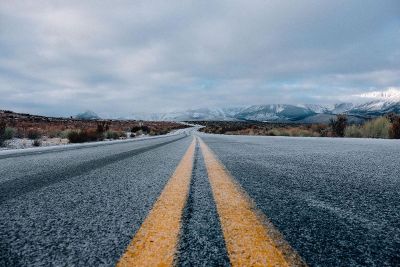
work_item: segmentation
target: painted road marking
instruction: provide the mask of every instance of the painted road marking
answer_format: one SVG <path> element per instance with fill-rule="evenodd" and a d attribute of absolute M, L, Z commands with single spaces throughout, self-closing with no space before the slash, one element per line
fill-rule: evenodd
<path fill-rule="evenodd" d="M 283 238 L 262 213 L 258 211 L 250 198 L 234 180 L 207 145 L 199 138 L 200 144 L 213 193 L 221 223 L 224 237 L 227 249 L 232 266 L 307 266 L 304 262 Z"/>
<path fill-rule="evenodd" d="M 133 266 L 172 266 L 173 264 L 181 227 L 181 220 L 182 214 L 188 195 L 193 166 L 196 141 L 194 138 L 192 142 L 181 161 L 157 200 L 152 209 L 117 264 L 118 267 Z"/>

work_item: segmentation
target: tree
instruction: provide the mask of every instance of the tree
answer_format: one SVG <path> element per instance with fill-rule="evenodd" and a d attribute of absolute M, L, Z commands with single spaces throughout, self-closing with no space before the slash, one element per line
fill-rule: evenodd
<path fill-rule="evenodd" d="M 343 137 L 345 132 L 345 129 L 347 125 L 348 120 L 346 115 L 342 114 L 340 114 L 336 116 L 336 119 L 331 118 L 329 123 L 332 130 L 333 135 L 339 137 Z"/>
<path fill-rule="evenodd" d="M 392 113 L 388 115 L 388 119 L 389 119 L 392 125 L 391 126 L 390 131 L 389 129 L 389 134 L 390 138 L 395 139 L 400 139 L 400 116 L 397 115 L 393 113 Z"/>

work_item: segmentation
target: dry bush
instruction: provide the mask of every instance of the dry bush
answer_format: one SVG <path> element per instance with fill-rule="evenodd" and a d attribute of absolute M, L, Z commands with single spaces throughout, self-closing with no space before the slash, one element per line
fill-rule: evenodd
<path fill-rule="evenodd" d="M 391 129 L 393 128 L 392 125 L 387 117 L 381 117 L 374 119 L 367 122 L 363 125 L 351 125 L 345 128 L 345 136 L 348 137 L 353 137 L 358 138 L 362 137 L 367 138 L 389 138 L 390 136 Z"/>
<path fill-rule="evenodd" d="M 347 127 L 346 127 L 344 136 L 346 137 L 359 138 L 363 137 L 363 133 L 361 127 L 356 125 L 351 125 Z"/>
<path fill-rule="evenodd" d="M 104 133 L 108 131 L 109 131 L 110 125 L 110 123 L 106 121 L 101 121 L 97 123 L 96 133 L 97 135 L 97 139 L 99 140 L 103 140 L 104 138 Z"/>
<path fill-rule="evenodd" d="M 310 128 L 314 133 L 314 135 L 319 136 L 327 136 L 327 135 L 329 131 L 329 127 L 327 125 L 323 124 L 312 124 L 310 127 Z"/>
<path fill-rule="evenodd" d="M 376 119 L 374 119 L 365 123 L 362 128 L 363 137 L 372 138 L 389 138 L 389 133 L 391 126 L 390 120 L 385 117 L 380 117 Z"/>
<path fill-rule="evenodd" d="M 127 137 L 126 136 L 125 132 L 119 131 L 114 131 L 110 130 L 106 132 L 105 135 L 107 139 L 119 139 L 123 137 Z"/>
<path fill-rule="evenodd" d="M 42 136 L 41 132 L 37 129 L 29 129 L 27 134 L 27 138 L 33 140 L 38 139 Z"/>
<path fill-rule="evenodd" d="M 80 131 L 70 131 L 67 133 L 67 137 L 70 143 L 81 143 L 85 142 L 85 138 L 81 133 Z"/>
<path fill-rule="evenodd" d="M 71 131 L 72 130 L 65 130 L 60 132 L 59 132 L 57 136 L 58 137 L 63 139 L 67 139 L 69 134 Z"/>
<path fill-rule="evenodd" d="M 15 129 L 10 127 L 6 127 L 4 130 L 3 137 L 4 140 L 8 140 L 14 138 L 15 134 L 16 136 L 16 131 Z"/>
<path fill-rule="evenodd" d="M 103 135 L 99 136 L 99 135 L 96 129 L 87 129 L 86 131 L 86 129 L 81 132 L 85 132 L 87 137 L 87 141 L 96 141 L 100 139 L 101 138 L 103 138 Z"/>
<path fill-rule="evenodd" d="M 87 130 L 85 129 L 83 130 L 74 130 L 69 132 L 68 134 L 68 138 L 70 143 L 81 143 L 85 142 L 94 141 L 98 140 L 98 136 L 96 131 L 95 129 L 91 129 Z"/>
<path fill-rule="evenodd" d="M 41 141 L 39 139 L 35 139 L 37 140 L 34 140 L 32 144 L 34 147 L 38 147 L 42 145 Z"/>
<path fill-rule="evenodd" d="M 59 137 L 61 133 L 61 131 L 51 130 L 50 131 L 46 133 L 47 137 L 52 138 Z"/>

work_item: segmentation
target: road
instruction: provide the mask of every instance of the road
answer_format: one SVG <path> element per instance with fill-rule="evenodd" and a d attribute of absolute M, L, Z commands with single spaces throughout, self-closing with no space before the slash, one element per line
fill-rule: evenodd
<path fill-rule="evenodd" d="M 224 136 L 184 131 L 175 135 L 146 140 L 23 152 L 0 154 L 0 266 L 139 266 L 157 264 L 184 266 L 239 266 L 255 264 L 285 266 L 400 266 L 400 142 L 392 140 Z"/>

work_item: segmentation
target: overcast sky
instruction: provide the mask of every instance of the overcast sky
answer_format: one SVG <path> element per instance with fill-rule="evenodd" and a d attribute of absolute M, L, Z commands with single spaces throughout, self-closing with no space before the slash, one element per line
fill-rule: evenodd
<path fill-rule="evenodd" d="M 122 116 L 137 112 L 160 112 L 190 108 L 277 103 L 329 103 L 346 100 L 348 95 L 400 86 L 400 0 L 296 0 L 192 1 L 172 0 L 148 1 L 57 1 L 16 1 L 0 1 L 0 109 L 51 115 L 71 115 L 88 108 L 104 116 Z"/>

